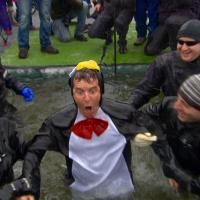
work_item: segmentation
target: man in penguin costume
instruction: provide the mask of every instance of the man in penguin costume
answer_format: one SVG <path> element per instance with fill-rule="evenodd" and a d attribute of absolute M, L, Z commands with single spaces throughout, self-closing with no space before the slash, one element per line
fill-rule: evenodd
<path fill-rule="evenodd" d="M 149 145 L 158 138 L 150 134 L 147 129 L 141 126 L 139 122 L 140 117 L 136 117 L 136 113 L 129 104 L 117 102 L 103 97 L 104 89 L 104 81 L 100 68 L 94 60 L 84 61 L 79 63 L 70 74 L 69 83 L 74 101 L 74 103 L 67 106 L 62 110 L 45 120 L 37 135 L 33 139 L 32 143 L 27 152 L 23 168 L 23 175 L 30 180 L 30 174 L 40 163 L 47 150 L 51 150 L 62 153 L 66 158 L 68 172 L 68 176 L 72 181 L 70 186 L 73 197 L 75 193 L 81 197 L 93 197 L 101 199 L 116 199 L 123 196 L 131 194 L 134 190 L 131 168 L 131 137 L 139 146 Z"/>

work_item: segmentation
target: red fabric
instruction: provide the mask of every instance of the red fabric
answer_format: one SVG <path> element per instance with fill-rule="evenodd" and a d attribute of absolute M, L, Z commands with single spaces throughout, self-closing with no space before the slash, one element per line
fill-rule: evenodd
<path fill-rule="evenodd" d="M 90 139 L 92 138 L 92 134 L 94 131 L 96 135 L 99 136 L 106 130 L 108 126 L 108 122 L 100 119 L 92 118 L 87 118 L 87 119 L 80 121 L 77 123 L 72 127 L 71 126 L 71 131 L 75 133 L 78 136 L 85 139 Z"/>

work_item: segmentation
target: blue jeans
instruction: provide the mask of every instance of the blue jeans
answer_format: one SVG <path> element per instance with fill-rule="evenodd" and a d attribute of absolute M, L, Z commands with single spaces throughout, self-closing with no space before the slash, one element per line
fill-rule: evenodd
<path fill-rule="evenodd" d="M 17 0 L 18 2 L 19 20 L 18 39 L 18 44 L 19 48 L 25 48 L 29 49 L 29 37 L 31 9 L 32 5 L 32 0 Z M 38 4 L 38 8 L 40 21 L 40 44 L 41 48 L 45 48 L 51 45 L 50 37 L 51 33 L 50 13 L 51 7 L 51 0 L 37 0 Z"/>
<path fill-rule="evenodd" d="M 18 9 L 19 11 L 19 6 L 17 1 L 15 2 L 16 8 L 16 17 L 15 18 L 18 23 L 19 21 L 19 13 Z M 32 28 L 33 24 L 32 15 L 30 15 L 30 28 Z"/>
<path fill-rule="evenodd" d="M 158 24 L 158 7 L 159 1 L 157 0 L 136 0 L 136 11 L 135 15 L 136 25 L 137 37 L 145 37 L 147 33 L 147 29 L 148 30 L 148 34 L 150 34 L 154 31 Z M 148 26 L 146 23 L 147 23 L 147 16 L 149 20 Z"/>
<path fill-rule="evenodd" d="M 83 8 L 81 9 L 71 9 L 68 15 L 70 19 L 72 19 L 76 17 L 77 17 L 77 24 L 75 32 L 76 35 L 78 35 L 82 34 L 82 32 L 84 28 L 87 15 L 88 11 L 88 6 L 87 2 L 83 1 Z"/>

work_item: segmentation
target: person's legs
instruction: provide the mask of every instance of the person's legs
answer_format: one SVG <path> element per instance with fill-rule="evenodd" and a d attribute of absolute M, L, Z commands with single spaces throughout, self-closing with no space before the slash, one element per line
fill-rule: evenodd
<path fill-rule="evenodd" d="M 146 26 L 147 17 L 146 8 L 147 10 L 146 0 L 136 0 L 136 8 L 135 17 L 136 25 L 137 39 L 135 43 L 133 44 L 137 46 L 137 45 L 141 45 L 145 40 L 146 35 L 147 31 L 147 24 Z"/>
<path fill-rule="evenodd" d="M 19 16 L 18 17 L 19 23 L 18 34 L 18 38 L 19 54 L 19 58 L 25 58 L 28 56 L 29 42 L 29 36 L 30 22 L 31 8 L 32 0 L 25 0 L 27 1 L 22 0 L 18 0 L 18 12 Z"/>
<path fill-rule="evenodd" d="M 77 17 L 77 23 L 75 32 L 74 37 L 78 39 L 80 36 L 80 41 L 82 37 L 82 41 L 86 41 L 87 39 L 83 34 L 83 30 L 84 28 L 87 15 L 88 11 L 88 5 L 86 1 L 83 1 L 83 7 L 78 9 L 73 9 L 69 12 L 69 16 L 71 20 L 72 19 L 76 17 Z"/>
<path fill-rule="evenodd" d="M 53 33 L 61 42 L 65 42 L 69 41 L 71 37 L 70 35 L 69 28 L 66 26 L 64 24 L 62 19 L 57 19 L 53 21 L 52 24 L 52 29 Z"/>
<path fill-rule="evenodd" d="M 87 2 L 83 1 L 83 8 L 80 10 L 79 11 L 77 14 L 78 14 L 77 17 L 78 17 L 77 22 L 77 24 L 75 34 L 76 35 L 82 34 L 82 32 L 84 28 L 85 24 L 88 11 L 88 6 Z"/>
<path fill-rule="evenodd" d="M 119 40 L 118 42 L 119 48 L 119 52 L 122 54 L 127 52 L 127 44 L 126 37 L 129 27 L 129 25 L 132 19 L 134 14 L 134 10 L 132 9 L 122 9 L 118 14 L 117 18 L 115 20 L 115 27 L 117 32 L 119 36 Z"/>
<path fill-rule="evenodd" d="M 148 29 L 148 34 L 151 35 L 151 34 L 156 28 L 158 24 L 158 7 L 159 1 L 157 0 L 147 0 L 147 10 L 149 22 L 147 27 Z"/>
<path fill-rule="evenodd" d="M 16 8 L 16 12 L 15 19 L 17 23 L 19 22 L 19 10 L 18 12 L 19 8 L 18 1 L 15 2 Z M 32 15 L 30 15 L 30 30 L 36 30 L 38 29 L 33 26 Z M 18 25 L 18 24 L 14 24 L 17 25 Z"/>
<path fill-rule="evenodd" d="M 51 1 L 52 0 L 38 0 L 39 13 L 40 23 L 40 42 L 41 48 L 45 48 L 51 45 L 50 37 L 51 33 L 51 28 L 50 17 Z"/>
<path fill-rule="evenodd" d="M 50 36 L 51 34 L 50 10 L 51 10 L 51 0 L 38 0 L 39 15 L 40 19 L 40 39 L 41 51 L 44 52 L 52 54 L 55 54 L 59 52 L 59 51 L 51 46 Z"/>
<path fill-rule="evenodd" d="M 111 29 L 113 25 L 114 21 L 113 17 L 114 13 L 114 11 L 112 5 L 109 3 L 105 3 L 105 6 L 101 13 L 98 16 L 89 29 L 88 33 L 89 37 L 94 38 L 107 39 L 109 33 L 110 36 Z"/>
<path fill-rule="evenodd" d="M 158 26 L 150 36 L 149 36 L 144 48 L 144 51 L 145 55 L 149 55 L 150 56 L 159 54 L 160 52 L 169 46 L 169 40 L 167 30 L 167 28 L 165 24 L 162 24 Z"/>

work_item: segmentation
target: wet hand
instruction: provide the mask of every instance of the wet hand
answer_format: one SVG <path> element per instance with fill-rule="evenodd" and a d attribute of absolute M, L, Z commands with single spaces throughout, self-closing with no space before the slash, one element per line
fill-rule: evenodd
<path fill-rule="evenodd" d="M 139 133 L 135 136 L 134 141 L 135 145 L 141 147 L 149 146 L 150 145 L 154 142 L 157 141 L 157 136 L 150 134 L 152 133 L 147 132 L 145 133 Z"/>
<path fill-rule="evenodd" d="M 24 87 L 20 92 L 23 97 L 24 97 L 24 101 L 27 102 L 32 102 L 34 96 L 34 92 L 28 87 Z"/>

